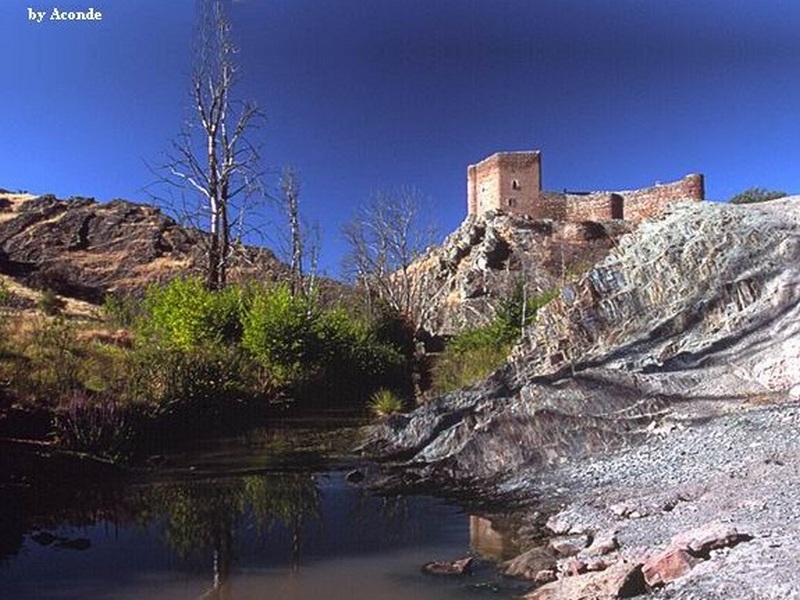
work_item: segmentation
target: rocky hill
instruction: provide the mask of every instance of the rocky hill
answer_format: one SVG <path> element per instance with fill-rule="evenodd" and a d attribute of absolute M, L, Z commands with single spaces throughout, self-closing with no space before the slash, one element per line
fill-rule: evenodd
<path fill-rule="evenodd" d="M 560 286 L 564 281 L 584 271 L 610 251 L 633 226 L 623 221 L 585 222 L 572 223 L 505 214 L 499 211 L 491 211 L 478 216 L 469 216 L 456 231 L 449 235 L 442 245 L 430 249 L 409 268 L 413 296 L 421 312 L 419 327 L 434 336 L 449 336 L 465 328 L 483 324 L 492 319 L 499 302 L 508 297 L 516 285 L 523 282 L 529 295 L 542 294 Z"/>
<path fill-rule="evenodd" d="M 644 223 L 576 282 L 563 287 L 558 298 L 542 309 L 505 367 L 474 388 L 443 396 L 406 415 L 397 415 L 374 427 L 363 449 L 386 460 L 377 485 L 445 489 L 461 493 L 466 489 L 486 500 L 541 504 L 547 498 L 566 509 L 567 527 L 552 526 L 550 534 L 586 533 L 586 545 L 609 527 L 631 546 L 595 564 L 617 562 L 618 569 L 590 568 L 586 552 L 565 567 L 550 554 L 552 568 L 540 582 L 560 578 L 529 597 L 539 599 L 632 597 L 692 572 L 703 582 L 699 596 L 690 587 L 668 587 L 668 598 L 775 598 L 788 596 L 761 590 L 765 579 L 746 570 L 756 560 L 761 574 L 774 557 L 781 589 L 798 589 L 796 558 L 775 547 L 796 547 L 800 536 L 785 531 L 786 514 L 800 514 L 793 486 L 800 485 L 800 472 L 791 466 L 800 453 L 795 434 L 800 396 L 800 196 L 754 205 L 678 204 L 656 221 Z M 747 532 L 695 548 L 682 532 L 714 519 L 729 524 L 743 522 Z M 738 540 L 753 540 L 740 555 L 729 548 Z M 715 579 L 714 568 L 731 568 L 729 579 Z M 628 576 L 648 580 L 627 589 Z M 613 591 L 601 578 L 619 576 Z M 771 535 L 779 536 L 778 546 L 771 545 Z"/>
<path fill-rule="evenodd" d="M 794 198 L 743 207 L 710 203 L 677 205 L 660 220 L 644 223 L 575 283 L 564 286 L 559 297 L 541 310 L 536 323 L 530 327 L 505 368 L 474 389 L 444 397 L 406 417 L 398 418 L 377 432 L 388 452 L 419 455 L 425 465 L 446 463 L 452 476 L 494 475 L 512 470 L 546 453 L 541 439 L 528 439 L 538 428 L 529 426 L 552 412 L 592 420 L 628 411 L 628 415 L 648 414 L 676 399 L 719 397 L 800 392 L 800 232 L 800 202 Z M 612 432 L 619 418 L 593 424 Z M 500 425 L 511 429 L 499 436 Z M 507 435 L 518 429 L 521 437 Z M 485 460 L 476 462 L 479 453 Z"/>
<path fill-rule="evenodd" d="M 10 275 L 26 286 L 41 289 L 49 288 L 62 295 L 99 304 L 108 292 L 137 293 L 150 284 L 180 275 L 201 273 L 204 262 L 204 233 L 184 227 L 155 207 L 119 200 L 103 204 L 87 198 L 58 199 L 51 195 L 38 196 L 0 192 L 0 274 Z M 238 250 L 231 268 L 233 277 L 256 277 L 272 279 L 286 274 L 286 268 L 269 250 L 242 246 Z"/>

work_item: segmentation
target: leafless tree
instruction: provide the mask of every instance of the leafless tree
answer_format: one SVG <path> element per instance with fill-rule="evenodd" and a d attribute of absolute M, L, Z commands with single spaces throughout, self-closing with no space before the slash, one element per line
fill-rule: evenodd
<path fill-rule="evenodd" d="M 349 252 L 345 260 L 345 268 L 358 284 L 364 287 L 371 311 L 375 299 L 380 299 L 418 326 L 422 315 L 418 300 L 415 296 L 411 268 L 412 264 L 434 240 L 435 232 L 433 227 L 424 223 L 422 219 L 422 195 L 417 189 L 405 187 L 376 193 L 371 199 L 342 230 L 349 247 Z"/>
<path fill-rule="evenodd" d="M 248 207 L 255 197 L 262 193 L 259 151 L 248 137 L 264 116 L 253 101 L 237 101 L 232 94 L 237 82 L 236 48 L 231 40 L 231 24 L 223 2 L 219 0 L 200 0 L 194 64 L 191 80 L 191 113 L 167 154 L 166 164 L 159 170 L 161 181 L 188 191 L 195 201 L 190 201 L 183 207 L 181 216 L 193 225 L 208 230 L 205 277 L 208 289 L 220 289 L 226 285 L 229 267 L 237 235 L 241 239 Z"/>
<path fill-rule="evenodd" d="M 294 170 L 288 167 L 284 170 L 281 180 L 282 206 L 289 224 L 290 248 L 290 287 L 293 295 L 302 289 L 303 267 L 303 239 L 301 228 L 299 207 L 300 185 L 298 178 Z"/>
<path fill-rule="evenodd" d="M 308 226 L 303 217 L 300 202 L 301 184 L 299 176 L 293 168 L 287 167 L 283 172 L 280 183 L 279 209 L 287 222 L 276 228 L 278 237 L 277 243 L 290 267 L 289 281 L 291 293 L 308 295 L 315 288 L 319 246 L 319 232 L 316 226 Z"/>

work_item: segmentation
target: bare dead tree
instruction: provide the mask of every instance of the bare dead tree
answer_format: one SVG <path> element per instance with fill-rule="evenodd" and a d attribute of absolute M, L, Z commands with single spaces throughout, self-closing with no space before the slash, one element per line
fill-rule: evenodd
<path fill-rule="evenodd" d="M 433 227 L 422 223 L 422 195 L 414 188 L 405 187 L 376 193 L 371 199 L 343 229 L 343 234 L 349 246 L 349 251 L 345 261 L 345 269 L 365 291 L 370 311 L 374 310 L 374 299 L 380 299 L 418 326 L 423 312 L 414 293 L 413 280 L 410 268 L 412 264 L 433 241 L 435 234 Z"/>
<path fill-rule="evenodd" d="M 291 293 L 309 295 L 316 285 L 320 243 L 319 227 L 315 224 L 309 225 L 303 217 L 300 200 L 301 184 L 299 176 L 293 168 L 287 167 L 283 172 L 280 183 L 279 208 L 286 222 L 275 228 L 277 232 L 277 244 L 284 258 L 290 267 L 289 285 Z"/>
<path fill-rule="evenodd" d="M 291 255 L 290 260 L 290 290 L 293 295 L 302 290 L 303 266 L 303 238 L 301 228 L 299 207 L 300 183 L 293 169 L 288 167 L 284 170 L 281 180 L 282 206 L 289 224 L 290 248 Z"/>
<path fill-rule="evenodd" d="M 233 92 L 237 81 L 236 49 L 231 38 L 231 25 L 222 0 L 201 0 L 196 39 L 195 62 L 191 79 L 191 115 L 184 124 L 181 134 L 173 141 L 164 166 L 160 169 L 161 181 L 186 191 L 195 199 L 184 206 L 181 217 L 198 227 L 207 230 L 205 279 L 208 289 L 220 289 L 226 285 L 229 267 L 235 243 L 233 232 L 238 230 L 240 240 L 244 227 L 245 216 L 254 197 L 262 193 L 259 151 L 248 136 L 263 117 L 255 102 L 234 100 Z"/>

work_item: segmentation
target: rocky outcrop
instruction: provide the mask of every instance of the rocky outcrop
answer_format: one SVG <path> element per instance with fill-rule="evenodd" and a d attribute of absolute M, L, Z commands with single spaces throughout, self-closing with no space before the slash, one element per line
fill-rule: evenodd
<path fill-rule="evenodd" d="M 584 271 L 605 255 L 630 228 L 630 224 L 620 221 L 570 223 L 550 220 L 537 220 L 523 216 L 491 211 L 480 216 L 471 216 L 439 246 L 429 250 L 409 267 L 412 293 L 421 312 L 420 328 L 434 336 L 451 335 L 465 328 L 483 324 L 491 320 L 500 301 L 510 296 L 516 285 L 524 283 L 530 295 L 541 294 L 557 287 L 566 278 Z"/>
<path fill-rule="evenodd" d="M 758 205 L 738 206 L 707 203 L 676 205 L 660 220 L 643 224 L 575 284 L 564 287 L 559 298 L 543 309 L 506 366 L 477 387 L 442 397 L 407 415 L 394 416 L 373 429 L 363 449 L 395 461 L 385 484 L 452 485 L 459 487 L 505 481 L 518 469 L 612 448 L 645 434 L 646 427 L 681 402 L 787 393 L 800 383 L 800 214 L 800 199 L 791 198 Z"/>
<path fill-rule="evenodd" d="M 31 287 L 51 289 L 59 294 L 97 303 L 109 292 L 130 293 L 140 291 L 149 284 L 184 274 L 202 273 L 204 261 L 204 233 L 184 227 L 155 207 L 118 200 L 103 204 L 84 198 L 58 199 L 53 196 L 40 196 L 5 194 L 0 196 L 0 273 L 10 275 Z M 286 270 L 269 250 L 246 247 L 240 247 L 232 265 L 232 276 L 256 276 L 272 278 Z"/>

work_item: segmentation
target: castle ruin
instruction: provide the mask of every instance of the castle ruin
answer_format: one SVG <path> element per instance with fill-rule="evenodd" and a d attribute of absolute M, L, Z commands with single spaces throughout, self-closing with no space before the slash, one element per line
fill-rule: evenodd
<path fill-rule="evenodd" d="M 640 189 L 623 191 L 557 192 L 543 191 L 541 183 L 541 151 L 522 151 L 518 152 L 498 152 L 473 165 L 468 166 L 468 215 L 479 215 L 491 210 L 501 210 L 507 213 L 526 215 L 538 219 L 550 219 L 562 221 L 596 221 L 619 219 L 638 222 L 655 216 L 669 204 L 680 201 L 704 201 L 704 180 L 702 174 L 691 174 L 677 181 Z"/>

